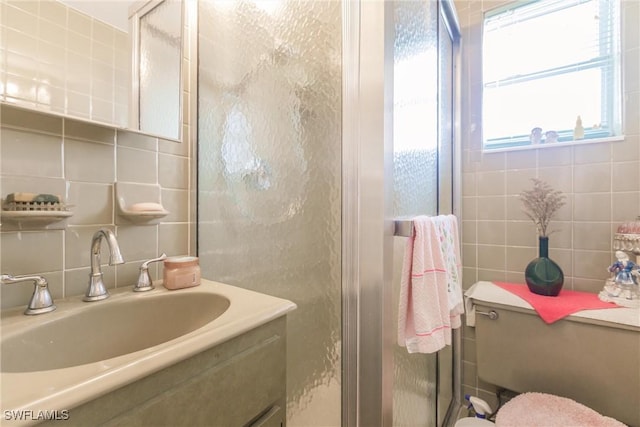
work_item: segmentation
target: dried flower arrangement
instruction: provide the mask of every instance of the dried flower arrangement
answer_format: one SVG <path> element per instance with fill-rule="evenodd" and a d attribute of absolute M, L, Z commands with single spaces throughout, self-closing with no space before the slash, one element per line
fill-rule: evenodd
<path fill-rule="evenodd" d="M 523 202 L 525 214 L 535 223 L 539 236 L 544 237 L 548 237 L 547 228 L 552 218 L 556 213 L 565 204 L 564 197 L 561 191 L 555 190 L 545 182 L 539 179 L 533 178 L 533 189 L 523 191 L 519 196 Z"/>

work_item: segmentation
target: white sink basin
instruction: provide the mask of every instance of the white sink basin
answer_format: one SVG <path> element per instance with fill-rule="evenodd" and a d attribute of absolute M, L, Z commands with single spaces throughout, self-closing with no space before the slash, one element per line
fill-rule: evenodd
<path fill-rule="evenodd" d="M 111 298 L 97 302 L 83 302 L 80 296 L 55 301 L 58 310 L 37 316 L 23 315 L 24 306 L 2 312 L 2 327 L 0 369 L 0 411 L 5 414 L 9 411 L 29 411 L 30 415 L 41 411 L 68 410 L 204 351 L 277 318 L 295 309 L 296 305 L 290 301 L 203 279 L 200 286 L 168 292 L 160 285 L 153 291 L 140 293 L 132 292 L 131 288 L 111 290 Z M 21 421 L 3 421 L 2 425 L 31 425 L 34 420 Z"/>
<path fill-rule="evenodd" d="M 82 309 L 47 321 L 47 314 L 41 315 L 42 323 L 31 328 L 22 330 L 8 336 L 3 336 L 1 342 L 1 372 L 29 372 L 65 368 L 104 360 L 145 349 L 171 340 L 195 330 L 216 319 L 228 309 L 230 302 L 226 297 L 214 293 L 198 292 L 185 293 L 175 292 L 166 292 L 151 298 L 123 298 L 87 304 Z"/>

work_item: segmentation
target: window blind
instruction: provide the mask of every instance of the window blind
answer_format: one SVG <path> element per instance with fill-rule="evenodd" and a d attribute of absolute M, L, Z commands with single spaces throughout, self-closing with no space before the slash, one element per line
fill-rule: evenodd
<path fill-rule="evenodd" d="M 483 131 L 485 147 L 496 147 L 531 144 L 533 128 L 541 129 L 541 143 L 551 142 L 553 136 L 559 142 L 573 140 L 576 123 L 579 116 L 584 128 L 584 138 L 598 138 L 619 135 L 621 127 L 619 0 L 542 0 L 530 2 L 517 2 L 485 14 L 483 33 Z"/>

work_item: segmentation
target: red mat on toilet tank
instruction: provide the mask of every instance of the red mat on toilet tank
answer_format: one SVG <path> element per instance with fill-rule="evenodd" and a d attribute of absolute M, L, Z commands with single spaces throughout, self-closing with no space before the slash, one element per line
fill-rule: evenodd
<path fill-rule="evenodd" d="M 607 308 L 618 308 L 617 304 L 601 301 L 598 297 L 598 295 L 584 292 L 566 290 L 562 290 L 558 296 L 554 297 L 544 296 L 532 293 L 525 284 L 518 284 L 499 282 L 492 282 L 496 285 L 518 296 L 528 302 L 546 323 L 550 324 L 569 315 L 582 310 L 600 309 Z"/>

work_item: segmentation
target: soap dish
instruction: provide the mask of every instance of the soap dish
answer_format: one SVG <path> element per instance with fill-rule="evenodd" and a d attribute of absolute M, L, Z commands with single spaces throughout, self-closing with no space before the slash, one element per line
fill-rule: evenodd
<path fill-rule="evenodd" d="M 5 221 L 27 224 L 34 225 L 45 225 L 62 220 L 73 215 L 73 212 L 65 210 L 41 210 L 43 211 L 33 210 L 18 211 L 10 210 L 2 210 L 0 212 L 0 216 L 4 222 Z"/>
<path fill-rule="evenodd" d="M 15 223 L 20 225 L 43 226 L 62 220 L 73 215 L 73 212 L 69 211 L 66 205 L 58 200 L 54 202 L 46 201 L 28 201 L 16 200 L 9 197 L 11 200 L 5 200 L 0 211 L 0 218 L 4 221 Z M 25 193 L 16 193 L 19 194 L 27 194 Z"/>
<path fill-rule="evenodd" d="M 17 211 L 21 212 L 28 211 L 36 211 L 40 212 L 45 211 L 67 211 L 66 207 L 63 203 L 59 202 L 52 203 L 48 202 L 41 202 L 33 201 L 29 202 L 17 201 L 6 202 L 3 206 L 3 210 L 10 211 Z"/>
<path fill-rule="evenodd" d="M 143 222 L 147 222 L 156 219 L 162 218 L 168 215 L 170 212 L 166 210 L 140 211 L 132 210 L 120 207 L 120 215 L 125 217 L 130 221 L 138 223 Z"/>
<path fill-rule="evenodd" d="M 141 224 L 153 224 L 156 220 L 167 216 L 170 212 L 165 209 L 160 202 L 160 188 L 158 185 L 125 183 L 116 183 L 115 186 L 117 204 L 117 212 L 119 216 L 130 222 Z"/>

